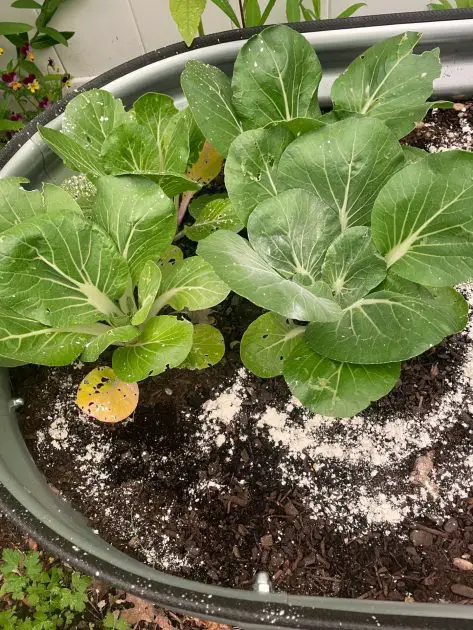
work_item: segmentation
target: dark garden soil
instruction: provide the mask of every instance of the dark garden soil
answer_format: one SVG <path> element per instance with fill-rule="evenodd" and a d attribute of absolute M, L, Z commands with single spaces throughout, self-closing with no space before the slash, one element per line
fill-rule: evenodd
<path fill-rule="evenodd" d="M 445 601 L 473 603 L 473 326 L 417 359 L 405 364 L 396 390 L 354 420 L 330 420 L 305 413 L 291 397 L 282 378 L 262 380 L 242 370 L 237 343 L 248 324 L 258 315 L 257 309 L 233 295 L 224 304 L 201 316 L 213 319 L 226 338 L 227 354 L 219 365 L 200 372 L 174 370 L 140 384 L 140 405 L 132 418 L 118 425 L 103 425 L 82 415 L 74 406 L 74 389 L 92 366 L 79 364 L 63 369 L 24 367 L 12 371 L 13 392 L 27 401 L 18 416 L 29 449 L 48 482 L 89 519 L 92 527 L 110 543 L 159 569 L 202 582 L 249 589 L 258 570 L 268 571 L 275 589 L 300 594 L 408 601 Z M 473 109 L 460 108 L 435 112 L 407 138 L 408 143 L 432 151 L 448 146 L 472 149 Z M 461 289 L 473 304 L 472 286 Z"/>

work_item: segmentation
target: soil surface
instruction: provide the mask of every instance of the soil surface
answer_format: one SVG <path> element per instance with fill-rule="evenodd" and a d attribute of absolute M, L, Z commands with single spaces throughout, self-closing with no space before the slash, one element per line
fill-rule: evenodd
<path fill-rule="evenodd" d="M 234 296 L 202 318 L 213 320 L 226 337 L 227 354 L 220 364 L 201 372 L 175 370 L 140 383 L 140 404 L 132 419 L 111 427 L 87 418 L 74 405 L 74 391 L 91 366 L 78 363 L 67 369 L 28 367 L 11 370 L 13 391 L 26 401 L 18 416 L 29 449 L 52 488 L 66 497 L 108 542 L 157 568 L 195 580 L 232 587 L 251 588 L 256 571 L 268 571 L 275 589 L 298 594 L 409 601 L 446 601 L 473 603 L 473 342 L 472 327 L 404 366 L 399 383 L 393 392 L 355 419 L 334 420 L 308 414 L 296 403 L 281 378 L 262 380 L 248 373 L 240 365 L 238 342 L 247 326 L 260 312 L 240 297 Z M 472 149 L 473 108 L 459 106 L 453 110 L 435 110 L 405 141 L 432 152 L 449 148 Z M 472 307 L 473 291 L 470 285 L 461 289 Z"/>

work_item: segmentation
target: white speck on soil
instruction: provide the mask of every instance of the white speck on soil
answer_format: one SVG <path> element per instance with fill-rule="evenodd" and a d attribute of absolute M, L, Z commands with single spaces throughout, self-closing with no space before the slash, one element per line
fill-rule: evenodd
<path fill-rule="evenodd" d="M 69 434 L 66 420 L 63 418 L 57 418 L 52 422 L 48 432 L 52 439 L 58 441 L 66 440 Z"/>

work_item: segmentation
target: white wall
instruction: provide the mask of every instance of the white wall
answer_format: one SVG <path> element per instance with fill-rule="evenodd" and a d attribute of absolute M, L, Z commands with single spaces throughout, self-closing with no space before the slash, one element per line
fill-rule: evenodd
<path fill-rule="evenodd" d="M 50 54 L 62 63 L 79 83 L 141 54 L 181 40 L 179 33 L 169 14 L 168 0 L 68 0 L 58 11 L 51 25 L 60 30 L 71 30 L 76 32 L 68 47 L 57 46 L 54 53 L 50 50 L 46 55 Z M 362 15 L 424 10 L 429 0 L 366 0 L 368 5 L 357 14 Z M 230 20 L 209 0 L 203 21 L 206 33 L 225 30 L 231 27 Z M 36 16 L 34 10 L 13 9 L 9 6 L 12 0 L 0 0 L 0 21 L 20 21 L 33 23 Z M 327 17 L 334 17 L 355 0 L 322 0 L 323 14 Z M 268 22 L 285 22 L 285 0 L 279 0 Z M 6 56 L 13 54 L 12 48 L 4 38 L 0 38 L 0 45 L 6 49 Z M 235 8 L 239 5 L 237 0 L 231 0 Z M 306 0 L 306 5 L 310 7 L 310 0 Z"/>

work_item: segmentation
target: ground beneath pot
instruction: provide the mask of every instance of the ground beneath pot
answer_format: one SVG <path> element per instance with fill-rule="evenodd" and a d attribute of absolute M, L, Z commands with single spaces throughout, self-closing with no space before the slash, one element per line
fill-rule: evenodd
<path fill-rule="evenodd" d="M 140 405 L 133 417 L 118 426 L 105 426 L 86 417 L 73 405 L 76 386 L 91 366 L 78 364 L 64 370 L 26 367 L 12 371 L 13 390 L 27 401 L 19 416 L 27 445 L 51 486 L 83 513 L 101 536 L 116 546 L 159 569 L 204 582 L 250 589 L 256 570 L 268 571 L 275 589 L 300 594 L 416 601 L 471 601 L 473 597 L 473 395 L 473 336 L 471 328 L 404 366 L 398 388 L 359 417 L 339 421 L 306 413 L 290 395 L 282 379 L 261 380 L 242 369 L 237 344 L 245 328 L 257 315 L 255 309 L 235 295 L 211 314 L 225 335 L 228 351 L 222 363 L 201 373 L 175 370 L 142 383 Z M 409 143 L 434 151 L 454 147 L 473 148 L 472 110 L 462 106 L 450 111 L 437 111 L 408 138 Z M 473 288 L 461 288 L 473 307 Z"/>

